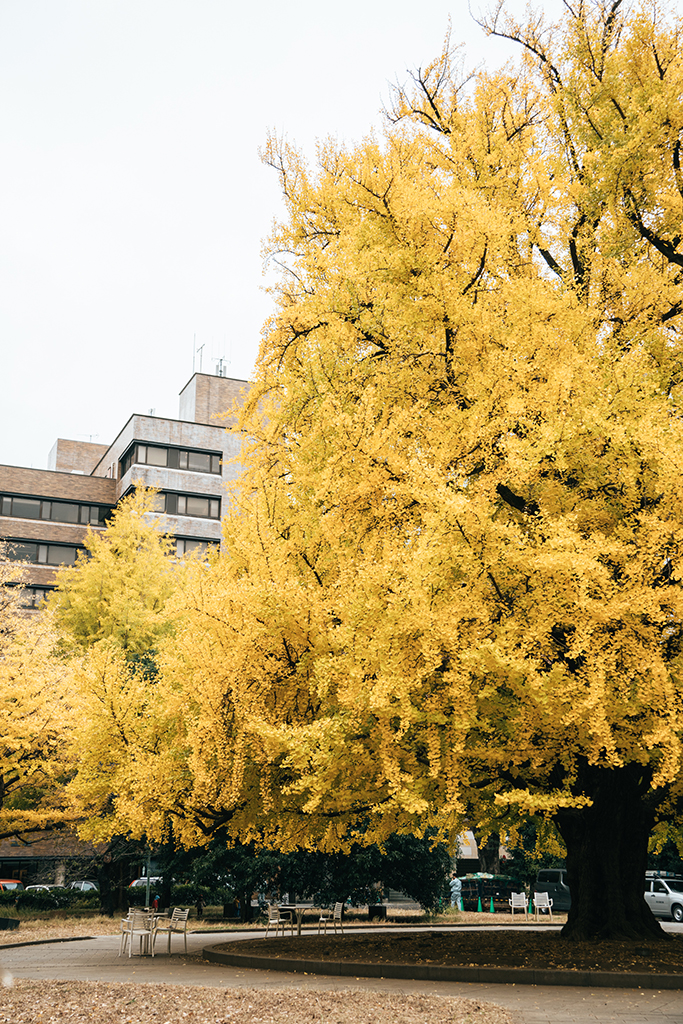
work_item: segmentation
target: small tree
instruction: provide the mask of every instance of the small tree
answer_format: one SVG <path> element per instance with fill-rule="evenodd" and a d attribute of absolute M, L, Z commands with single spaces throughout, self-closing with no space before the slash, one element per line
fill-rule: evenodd
<path fill-rule="evenodd" d="M 161 639 L 172 632 L 173 624 L 168 605 L 181 569 L 173 562 L 173 540 L 164 534 L 164 523 L 153 515 L 154 493 L 139 489 L 119 503 L 105 532 L 89 534 L 85 542 L 89 557 L 79 559 L 74 567 L 62 570 L 52 605 L 60 631 L 62 655 L 73 676 L 75 720 L 73 752 L 77 770 L 68 790 L 82 837 L 108 843 L 98 868 L 104 906 L 111 912 L 123 903 L 131 859 L 139 859 L 150 823 L 154 831 L 157 804 L 153 779 L 163 789 L 169 782 L 155 771 L 157 749 L 165 740 L 164 710 L 156 684 L 158 650 Z"/>
<path fill-rule="evenodd" d="M 74 820 L 64 788 L 74 769 L 68 750 L 71 725 L 72 678 L 69 670 L 55 657 L 56 633 L 50 614 L 28 615 L 22 610 L 24 566 L 6 558 L 5 548 L 0 544 L 0 776 L 0 838 L 16 836 L 25 840 L 34 834 L 66 827 Z"/>

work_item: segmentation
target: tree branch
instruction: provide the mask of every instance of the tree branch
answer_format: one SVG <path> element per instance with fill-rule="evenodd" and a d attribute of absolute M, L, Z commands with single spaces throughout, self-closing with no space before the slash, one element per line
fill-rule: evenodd
<path fill-rule="evenodd" d="M 625 210 L 627 218 L 636 229 L 643 239 L 647 241 L 671 263 L 683 267 L 683 254 L 676 253 L 676 246 L 680 242 L 680 238 L 675 239 L 675 245 L 663 239 L 644 224 L 635 199 L 630 190 L 626 189 L 624 193 L 626 199 Z"/>

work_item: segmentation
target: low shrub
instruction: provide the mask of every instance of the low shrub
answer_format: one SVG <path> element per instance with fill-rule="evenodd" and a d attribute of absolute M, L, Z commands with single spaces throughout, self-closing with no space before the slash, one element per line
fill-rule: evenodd
<path fill-rule="evenodd" d="M 196 906 L 200 899 L 203 907 L 213 903 L 213 890 L 207 886 L 191 883 L 187 884 L 180 884 L 172 886 L 172 903 L 176 906 Z"/>
<path fill-rule="evenodd" d="M 19 911 L 64 909 L 70 907 L 73 902 L 71 891 L 66 889 L 50 889 L 48 890 L 33 890 L 20 892 L 17 897 L 16 906 Z"/>
<path fill-rule="evenodd" d="M 99 893 L 95 891 L 85 892 L 63 888 L 54 888 L 46 890 L 40 889 L 19 892 L 16 898 L 16 906 L 18 911 L 45 911 L 67 909 L 95 909 L 99 907 Z"/>
<path fill-rule="evenodd" d="M 127 890 L 128 903 L 132 907 L 144 907 L 146 903 L 147 893 L 146 886 L 136 886 Z M 161 886 L 152 884 L 150 887 L 150 905 L 156 896 L 161 898 Z"/>

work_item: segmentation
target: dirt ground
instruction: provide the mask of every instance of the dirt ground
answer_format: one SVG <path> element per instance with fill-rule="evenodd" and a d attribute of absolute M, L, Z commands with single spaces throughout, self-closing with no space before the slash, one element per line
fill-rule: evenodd
<path fill-rule="evenodd" d="M 674 936 L 668 941 L 649 940 L 645 943 L 610 941 L 577 943 L 562 939 L 557 932 L 504 931 L 482 931 L 452 933 L 429 931 L 364 935 L 284 937 L 246 940 L 237 947 L 232 943 L 224 947 L 228 951 L 275 957 L 298 956 L 322 960 L 349 960 L 355 962 L 426 964 L 454 966 L 504 966 L 537 969 L 628 971 L 667 973 L 683 973 L 683 936 Z"/>
<path fill-rule="evenodd" d="M 287 990 L 221 989 L 157 984 L 133 985 L 121 983 L 32 981 L 21 980 L 0 990 L 0 1024 L 137 1024 L 313 1024 L 324 1021 L 330 1024 L 438 1024 L 514 1024 L 514 1018 L 503 1008 L 475 1000 L 346 991 L 326 992 Z"/>

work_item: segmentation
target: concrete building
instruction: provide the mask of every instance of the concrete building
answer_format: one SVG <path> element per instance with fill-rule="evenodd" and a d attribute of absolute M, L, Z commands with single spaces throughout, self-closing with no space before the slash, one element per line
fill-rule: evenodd
<path fill-rule="evenodd" d="M 115 503 L 132 490 L 136 481 L 159 488 L 158 513 L 163 516 L 166 531 L 176 539 L 178 555 L 220 542 L 222 516 L 229 500 L 224 484 L 238 476 L 242 468 L 233 460 L 239 456 L 240 439 L 224 429 L 234 420 L 228 413 L 250 387 L 246 381 L 196 373 L 180 393 L 179 419 L 133 414 L 110 445 L 58 439 L 49 454 L 47 471 L 0 465 L 0 539 L 6 543 L 9 557 L 27 562 L 26 603 L 36 607 L 53 586 L 60 566 L 72 564 L 83 547 L 88 529 L 103 530 Z"/>

